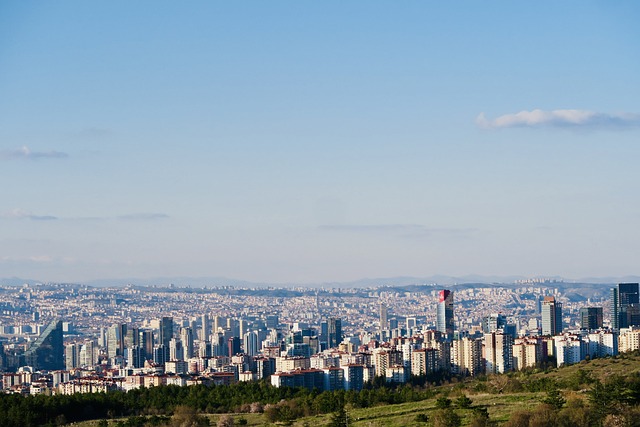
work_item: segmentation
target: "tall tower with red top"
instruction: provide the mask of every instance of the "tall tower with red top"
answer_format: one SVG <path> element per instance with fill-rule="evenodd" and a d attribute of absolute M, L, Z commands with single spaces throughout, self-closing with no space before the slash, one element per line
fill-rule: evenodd
<path fill-rule="evenodd" d="M 453 291 L 447 290 L 441 290 L 438 294 L 439 296 L 437 308 L 436 326 L 436 330 L 447 335 L 450 339 L 453 335 L 454 327 Z"/>

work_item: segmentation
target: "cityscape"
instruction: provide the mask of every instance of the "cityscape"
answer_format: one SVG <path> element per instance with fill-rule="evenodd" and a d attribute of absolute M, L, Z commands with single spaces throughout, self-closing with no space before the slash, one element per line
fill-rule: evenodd
<path fill-rule="evenodd" d="M 0 0 L 0 427 L 169 427 L 289 425 L 295 427 L 497 427 L 614 427 L 640 425 L 640 167 L 640 2 L 564 1 L 321 1 L 28 1 Z"/>
<path fill-rule="evenodd" d="M 547 279 L 507 285 L 457 285 L 445 290 L 435 283 L 405 287 L 353 288 L 244 288 L 226 287 L 196 288 L 175 286 L 99 288 L 67 284 L 27 284 L 0 289 L 2 389 L 5 393 L 32 394 L 68 394 L 131 389 L 161 385 L 232 384 L 241 381 L 267 380 L 274 386 L 296 386 L 324 390 L 359 390 L 378 376 L 391 383 L 406 383 L 412 377 L 452 376 L 467 377 L 544 367 L 570 365 L 586 359 L 607 357 L 640 349 L 640 308 L 638 283 L 622 283 L 612 287 L 590 285 L 591 295 L 576 297 L 574 285 Z"/>

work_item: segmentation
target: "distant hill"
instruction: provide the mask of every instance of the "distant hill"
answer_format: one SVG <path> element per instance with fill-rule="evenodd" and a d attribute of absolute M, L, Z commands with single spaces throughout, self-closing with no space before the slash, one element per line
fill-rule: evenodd
<path fill-rule="evenodd" d="M 9 278 L 0 278 L 0 285 L 7 286 L 20 286 L 26 283 L 31 284 L 40 283 L 42 282 L 37 280 L 31 279 L 26 279 L 15 277 L 11 277 Z"/>
<path fill-rule="evenodd" d="M 415 277 L 405 276 L 382 278 L 364 278 L 356 281 L 334 282 L 299 283 L 288 283 L 256 282 L 217 276 L 207 277 L 172 276 L 148 278 L 124 278 L 92 280 L 75 283 L 97 287 L 108 287 L 132 285 L 139 286 L 154 286 L 165 287 L 173 284 L 177 287 L 191 287 L 196 288 L 229 286 L 233 287 L 256 288 L 268 287 L 285 288 L 297 287 L 318 288 L 342 288 L 346 289 L 361 288 L 393 288 L 399 291 L 413 292 L 422 291 L 427 291 L 436 287 L 467 288 L 482 286 L 510 287 L 531 286 L 556 287 L 564 291 L 571 290 L 570 299 L 577 301 L 595 297 L 602 296 L 603 289 L 618 283 L 629 282 L 640 282 L 640 276 L 605 277 L 570 280 L 559 277 L 548 277 L 556 282 L 544 283 L 515 283 L 527 280 L 524 276 L 490 276 L 472 275 L 458 276 L 434 275 L 425 277 Z M 25 283 L 33 284 L 38 283 L 46 283 L 51 281 L 10 277 L 0 279 L 0 285 L 9 286 L 19 286 Z"/>

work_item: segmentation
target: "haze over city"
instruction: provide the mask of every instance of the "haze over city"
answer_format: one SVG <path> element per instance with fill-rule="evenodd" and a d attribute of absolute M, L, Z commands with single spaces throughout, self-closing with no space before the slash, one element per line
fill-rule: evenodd
<path fill-rule="evenodd" d="M 431 2 L 194 2 L 189 4 L 146 2 L 8 2 L 0 4 L 0 276 L 67 282 L 133 277 L 214 276 L 265 282 L 310 283 L 378 277 L 480 274 L 578 278 L 635 275 L 640 244 L 640 168 L 640 54 L 639 4 L 635 2 L 460 2 L 454 5 Z"/>

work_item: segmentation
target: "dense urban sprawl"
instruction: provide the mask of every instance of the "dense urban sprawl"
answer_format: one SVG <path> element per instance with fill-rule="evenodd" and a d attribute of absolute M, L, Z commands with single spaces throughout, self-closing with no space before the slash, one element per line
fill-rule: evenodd
<path fill-rule="evenodd" d="M 462 376 L 499 373 L 552 364 L 572 364 L 588 358 L 609 356 L 640 348 L 640 314 L 637 283 L 592 287 L 587 298 L 566 285 L 549 280 L 534 280 L 508 286 L 475 284 L 451 286 L 423 285 L 401 288 L 386 287 L 362 289 L 259 288 L 247 289 L 228 287 L 195 288 L 174 286 L 102 288 L 63 284 L 39 284 L 0 288 L 0 368 L 5 393 L 32 394 L 68 394 L 132 389 L 164 385 L 227 384 L 268 379 L 273 386 L 299 386 L 324 390 L 358 390 L 378 376 L 388 382 L 404 383 L 414 376 L 427 378 L 443 373 Z"/>

